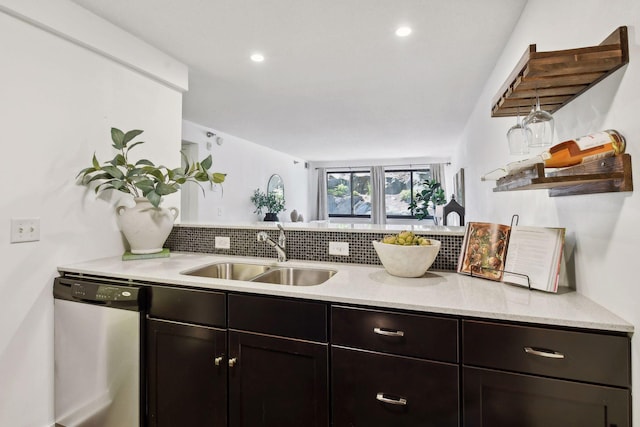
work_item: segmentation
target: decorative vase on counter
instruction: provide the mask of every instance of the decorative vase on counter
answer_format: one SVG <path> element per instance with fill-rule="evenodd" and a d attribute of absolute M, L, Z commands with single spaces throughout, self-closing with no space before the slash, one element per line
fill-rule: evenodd
<path fill-rule="evenodd" d="M 136 204 L 134 207 L 120 206 L 116 208 L 117 220 L 120 229 L 129 243 L 131 253 L 136 254 L 147 254 L 161 252 L 164 244 L 170 233 L 173 227 L 174 222 L 178 215 L 179 210 L 173 207 L 169 208 L 155 207 L 144 197 L 133 198 Z"/>
<path fill-rule="evenodd" d="M 264 221 L 268 221 L 277 222 L 279 221 L 278 217 L 276 213 L 266 213 L 264 219 Z"/>

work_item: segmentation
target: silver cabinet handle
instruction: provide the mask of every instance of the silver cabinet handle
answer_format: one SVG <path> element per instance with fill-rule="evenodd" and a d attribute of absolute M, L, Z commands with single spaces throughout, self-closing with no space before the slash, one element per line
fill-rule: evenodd
<path fill-rule="evenodd" d="M 228 365 L 230 368 L 234 367 L 237 361 L 237 357 L 236 359 L 235 357 L 228 360 Z"/>
<path fill-rule="evenodd" d="M 215 357 L 214 361 L 215 365 L 216 366 L 220 366 L 220 365 L 223 360 L 223 356 L 217 356 L 219 357 Z"/>
<path fill-rule="evenodd" d="M 404 398 L 400 397 L 396 398 L 392 398 L 386 397 L 384 393 L 377 393 L 376 398 L 376 400 L 381 401 L 381 402 L 394 405 L 405 406 L 407 405 L 407 400 Z"/>
<path fill-rule="evenodd" d="M 555 359 L 564 359 L 565 355 L 561 353 L 555 351 L 549 350 L 545 350 L 537 349 L 530 347 L 524 347 L 524 350 L 526 353 L 542 357 L 550 358 Z"/>
<path fill-rule="evenodd" d="M 389 330 L 377 327 L 376 327 L 372 330 L 377 334 L 387 336 L 401 337 L 404 336 L 404 332 L 399 330 Z"/>

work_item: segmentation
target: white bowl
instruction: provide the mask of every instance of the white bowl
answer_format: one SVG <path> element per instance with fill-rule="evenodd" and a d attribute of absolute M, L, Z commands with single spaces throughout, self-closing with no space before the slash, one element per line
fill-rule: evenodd
<path fill-rule="evenodd" d="M 431 267 L 440 249 L 441 243 L 440 241 L 429 239 L 432 245 L 419 246 L 417 245 L 407 246 L 383 243 L 378 241 L 372 241 L 373 245 L 382 264 L 388 273 L 395 276 L 404 277 L 419 277 L 425 274 L 427 270 Z"/>

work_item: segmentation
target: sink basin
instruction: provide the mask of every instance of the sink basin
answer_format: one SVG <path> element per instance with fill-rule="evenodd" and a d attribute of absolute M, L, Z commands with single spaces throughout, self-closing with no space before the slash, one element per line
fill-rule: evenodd
<path fill-rule="evenodd" d="M 247 281 L 267 271 L 270 267 L 266 265 L 243 263 L 235 263 L 226 262 L 222 263 L 216 263 L 197 268 L 193 270 L 184 272 L 181 274 L 196 276 L 214 278 L 237 280 L 245 280 Z"/>
<path fill-rule="evenodd" d="M 295 286 L 313 286 L 323 283 L 336 274 L 335 270 L 286 267 L 278 267 L 267 271 L 251 280 L 255 282 Z"/>
<path fill-rule="evenodd" d="M 292 267 L 272 267 L 268 265 L 245 263 L 222 262 L 220 263 L 215 263 L 182 272 L 181 274 L 195 276 L 233 280 L 239 280 L 275 284 L 294 286 L 311 286 L 323 283 L 334 275 L 337 271 L 326 269 L 300 268 Z"/>

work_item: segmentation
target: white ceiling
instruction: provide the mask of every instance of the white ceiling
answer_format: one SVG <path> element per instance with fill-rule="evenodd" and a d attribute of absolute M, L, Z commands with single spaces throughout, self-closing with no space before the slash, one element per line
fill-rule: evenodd
<path fill-rule="evenodd" d="M 307 160 L 336 160 L 447 156 L 451 154 L 470 113 L 527 0 L 129 0 L 72 0 L 186 64 L 189 68 L 190 89 L 184 96 L 183 118 Z M 410 25 L 414 31 L 407 39 L 394 36 L 396 26 Z M 258 50 L 267 58 L 261 63 L 252 63 L 248 57 Z"/>

